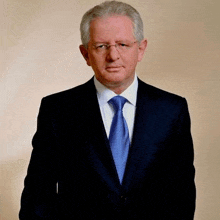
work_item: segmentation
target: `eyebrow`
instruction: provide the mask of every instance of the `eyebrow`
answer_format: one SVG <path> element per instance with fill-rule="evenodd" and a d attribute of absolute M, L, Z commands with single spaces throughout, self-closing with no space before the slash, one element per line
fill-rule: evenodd
<path fill-rule="evenodd" d="M 129 40 L 125 39 L 127 40 L 123 39 L 125 40 L 119 40 L 115 41 L 115 43 L 126 42 L 124 43 L 129 42 L 133 41 L 131 40 Z M 103 41 L 98 41 L 93 43 L 94 44 L 111 44 L 109 43 L 106 41 L 107 42 Z"/>

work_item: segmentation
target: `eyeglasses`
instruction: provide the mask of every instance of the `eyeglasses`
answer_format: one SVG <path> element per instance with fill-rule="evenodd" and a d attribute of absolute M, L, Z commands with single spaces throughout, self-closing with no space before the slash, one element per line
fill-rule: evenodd
<path fill-rule="evenodd" d="M 115 46 L 115 47 L 119 53 L 122 53 L 127 51 L 131 48 L 132 48 L 135 43 L 137 43 L 137 41 L 133 41 L 135 42 L 119 42 L 113 45 L 101 43 L 97 43 L 92 45 L 95 50 L 99 53 L 104 53 L 108 51 L 111 46 Z"/>

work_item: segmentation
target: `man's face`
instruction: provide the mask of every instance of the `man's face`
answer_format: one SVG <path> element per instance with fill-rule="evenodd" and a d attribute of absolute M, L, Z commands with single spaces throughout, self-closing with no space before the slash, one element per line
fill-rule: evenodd
<path fill-rule="evenodd" d="M 133 81 L 135 73 L 137 62 L 141 61 L 147 44 L 147 40 L 144 40 L 139 44 L 136 40 L 133 33 L 133 28 L 132 21 L 126 16 L 110 16 L 112 17 L 98 18 L 94 19 L 91 23 L 90 28 L 90 40 L 87 49 L 80 45 L 80 49 L 87 62 L 88 65 L 92 67 L 96 77 L 100 82 L 110 89 L 119 93 L 123 92 Z M 97 49 L 97 45 L 102 44 L 114 45 L 118 43 L 123 43 L 130 45 L 128 49 L 120 51 L 115 46 L 111 46 L 103 50 Z"/>

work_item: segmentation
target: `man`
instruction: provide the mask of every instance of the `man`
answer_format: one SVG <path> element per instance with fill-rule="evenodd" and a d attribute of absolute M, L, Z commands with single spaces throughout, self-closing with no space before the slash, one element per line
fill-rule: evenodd
<path fill-rule="evenodd" d="M 195 188 L 194 181 L 193 148 L 190 130 L 190 120 L 186 102 L 184 98 L 161 90 L 146 84 L 136 77 L 135 71 L 137 63 L 142 59 L 148 42 L 143 36 L 143 25 L 139 13 L 129 5 L 115 1 L 102 3 L 88 11 L 83 17 L 81 24 L 81 31 L 82 43 L 80 50 L 88 65 L 93 68 L 95 76 L 84 84 L 72 89 L 46 97 L 42 101 L 38 118 L 37 131 L 33 139 L 33 149 L 21 201 L 21 208 L 19 216 L 21 220 L 40 219 L 92 219 L 101 220 L 110 219 L 114 220 L 125 219 L 149 220 L 176 219 L 193 220 L 195 205 Z"/>

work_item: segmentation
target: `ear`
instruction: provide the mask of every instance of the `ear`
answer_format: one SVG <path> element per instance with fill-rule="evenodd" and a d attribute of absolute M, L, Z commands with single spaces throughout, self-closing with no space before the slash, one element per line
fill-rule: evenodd
<path fill-rule="evenodd" d="M 88 66 L 91 66 L 88 53 L 88 49 L 83 46 L 85 45 L 80 45 L 79 48 L 81 53 L 86 61 Z"/>
<path fill-rule="evenodd" d="M 147 47 L 147 39 L 143 39 L 139 45 L 138 52 L 138 62 L 140 62 L 144 56 L 145 51 Z"/>

